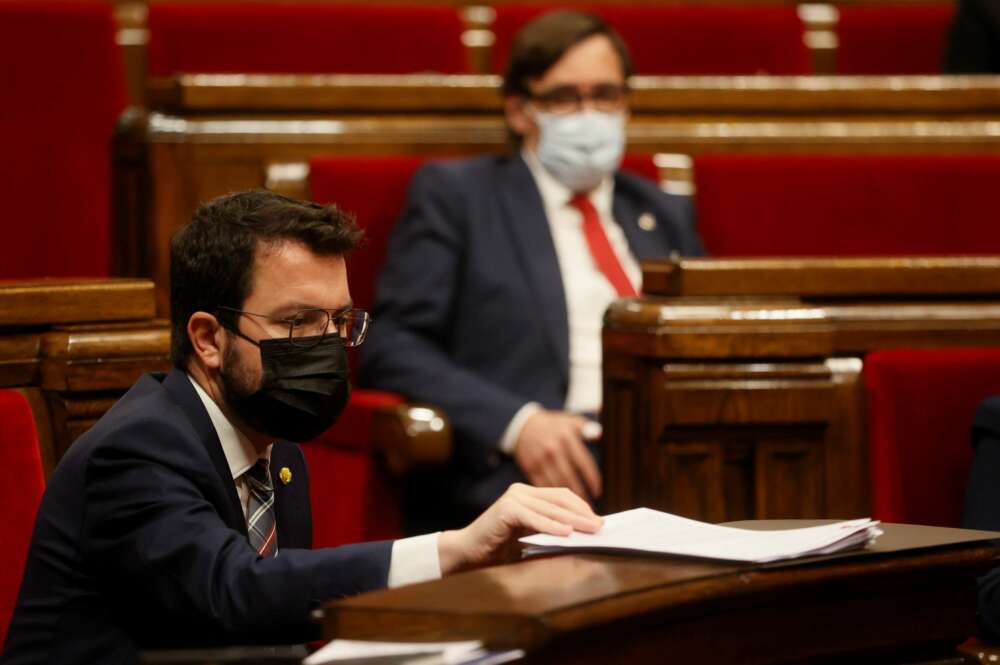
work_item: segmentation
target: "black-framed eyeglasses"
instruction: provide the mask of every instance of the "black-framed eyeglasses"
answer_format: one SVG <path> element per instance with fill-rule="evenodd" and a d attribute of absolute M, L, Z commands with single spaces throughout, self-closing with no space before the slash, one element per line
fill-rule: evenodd
<path fill-rule="evenodd" d="M 238 314 L 261 318 L 288 326 L 288 339 L 294 345 L 307 348 L 319 343 L 327 334 L 338 334 L 346 347 L 357 347 L 365 341 L 372 318 L 366 310 L 350 308 L 331 310 L 316 308 L 302 309 L 287 317 L 274 317 L 223 306 L 217 309 Z"/>
<path fill-rule="evenodd" d="M 567 114 L 576 112 L 582 109 L 585 102 L 589 102 L 591 107 L 598 111 L 610 113 L 624 110 L 628 90 L 626 86 L 614 84 L 601 84 L 593 87 L 588 91 L 583 91 L 574 86 L 568 85 L 555 87 L 551 89 L 531 94 L 530 98 L 541 108 L 546 111 L 557 114 Z"/>

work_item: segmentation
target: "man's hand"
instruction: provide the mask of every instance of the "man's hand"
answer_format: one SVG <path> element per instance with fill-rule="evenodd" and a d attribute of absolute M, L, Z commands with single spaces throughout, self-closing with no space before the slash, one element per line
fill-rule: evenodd
<path fill-rule="evenodd" d="M 471 568 L 517 560 L 520 550 L 517 538 L 536 532 L 567 537 L 574 530 L 590 533 L 596 532 L 604 521 L 593 512 L 587 503 L 565 488 L 537 488 L 516 482 L 491 506 L 470 525 L 460 530 L 442 532 L 438 539 L 439 559 L 442 573 L 447 574 Z"/>
<path fill-rule="evenodd" d="M 583 499 L 600 497 L 602 489 L 600 473 L 593 457 L 585 445 L 584 429 L 595 424 L 579 416 L 557 411 L 539 410 L 530 417 L 523 426 L 514 451 L 514 457 L 518 465 L 532 484 L 541 487 L 567 487 Z"/>

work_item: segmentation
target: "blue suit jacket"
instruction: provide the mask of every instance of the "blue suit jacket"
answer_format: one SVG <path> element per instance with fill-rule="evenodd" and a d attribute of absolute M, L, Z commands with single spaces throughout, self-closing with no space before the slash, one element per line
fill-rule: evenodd
<path fill-rule="evenodd" d="M 513 415 L 529 400 L 551 409 L 562 409 L 567 394 L 569 366 L 569 332 L 563 283 L 541 195 L 522 157 L 489 157 L 428 164 L 415 175 L 401 219 L 394 230 L 380 276 L 371 332 L 362 350 L 361 381 L 371 386 L 399 392 L 411 399 L 443 407 L 454 428 L 459 466 L 480 477 L 503 464 L 496 446 Z M 678 254 L 697 255 L 702 252 L 688 201 L 662 192 L 654 183 L 623 173 L 615 174 L 613 216 L 622 228 L 634 255 L 640 260 Z M 642 230 L 636 221 L 646 212 L 654 215 L 658 223 L 652 231 Z"/>
<path fill-rule="evenodd" d="M 17 604 L 1 662 L 5 663 L 135 663 L 139 649 L 231 644 L 301 642 L 314 636 L 308 614 L 320 601 L 385 586 L 392 544 L 386 542 L 311 551 L 311 523 L 307 473 L 302 452 L 293 444 L 278 441 L 272 449 L 271 469 L 290 468 L 293 478 L 287 486 L 275 479 L 275 502 L 280 555 L 260 560 L 247 541 L 245 519 L 228 465 L 210 418 L 185 373 L 175 370 L 167 375 L 145 375 L 109 412 L 70 448 L 51 478 L 41 504 Z"/>

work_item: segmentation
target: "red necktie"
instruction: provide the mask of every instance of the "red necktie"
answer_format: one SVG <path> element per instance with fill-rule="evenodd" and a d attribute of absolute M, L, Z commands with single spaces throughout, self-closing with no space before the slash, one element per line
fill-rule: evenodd
<path fill-rule="evenodd" d="M 578 194 L 568 203 L 581 212 L 583 219 L 583 232 L 593 259 L 597 267 L 615 289 L 619 297 L 633 297 L 638 295 L 612 248 L 601 224 L 597 211 L 587 196 L 583 194 Z"/>

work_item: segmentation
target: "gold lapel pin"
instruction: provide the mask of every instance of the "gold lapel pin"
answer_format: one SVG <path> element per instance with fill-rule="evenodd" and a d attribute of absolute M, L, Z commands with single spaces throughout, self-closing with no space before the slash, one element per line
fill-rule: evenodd
<path fill-rule="evenodd" d="M 653 214 L 646 212 L 641 215 L 638 219 L 638 226 L 645 231 L 652 231 L 656 229 L 657 225 L 657 221 Z"/>
<path fill-rule="evenodd" d="M 279 472 L 278 476 L 282 483 L 286 485 L 290 484 L 292 480 L 292 474 L 291 470 L 287 467 L 282 467 Z"/>

